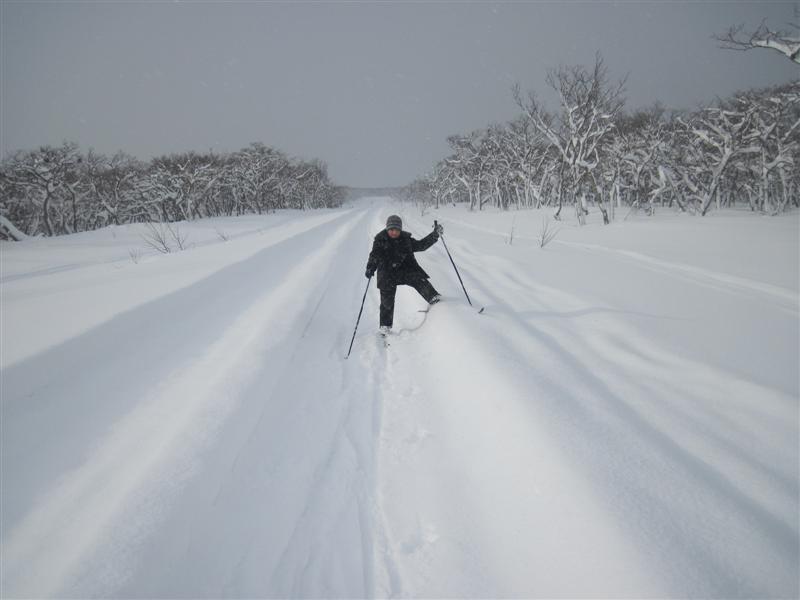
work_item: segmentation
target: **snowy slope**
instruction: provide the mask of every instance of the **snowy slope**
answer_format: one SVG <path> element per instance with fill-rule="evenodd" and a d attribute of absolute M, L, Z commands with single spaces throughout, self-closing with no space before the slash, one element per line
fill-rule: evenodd
<path fill-rule="evenodd" d="M 2 596 L 7 597 L 356 597 L 375 596 L 436 597 L 798 597 L 798 223 L 796 218 L 766 219 L 733 213 L 702 220 L 664 216 L 608 226 L 565 227 L 545 250 L 537 248 L 539 212 L 471 214 L 452 207 L 424 215 L 377 198 L 340 211 L 289 214 L 186 225 L 199 244 L 188 252 L 125 260 L 138 232 L 102 232 L 2 246 Z M 378 293 L 370 290 L 352 357 L 344 359 L 364 286 L 363 269 L 372 236 L 392 211 L 400 211 L 409 230 L 421 237 L 438 217 L 476 308 L 468 307 L 441 243 L 417 257 L 445 298 L 422 322 L 424 302 L 407 287 L 398 292 L 395 333 L 387 350 L 376 339 Z M 219 227 L 240 234 L 223 243 L 207 232 Z M 506 243 L 512 218 L 516 237 Z"/>

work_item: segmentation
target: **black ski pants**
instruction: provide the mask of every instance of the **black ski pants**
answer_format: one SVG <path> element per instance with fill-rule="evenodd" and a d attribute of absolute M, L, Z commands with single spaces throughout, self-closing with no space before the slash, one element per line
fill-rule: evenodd
<path fill-rule="evenodd" d="M 395 285 L 387 289 L 380 289 L 381 300 L 380 307 L 380 325 L 391 327 L 393 324 L 393 317 L 396 291 L 397 286 Z M 412 287 L 428 302 L 438 293 L 426 278 L 420 277 L 411 277 L 404 281 L 398 284 L 403 285 L 408 285 Z"/>

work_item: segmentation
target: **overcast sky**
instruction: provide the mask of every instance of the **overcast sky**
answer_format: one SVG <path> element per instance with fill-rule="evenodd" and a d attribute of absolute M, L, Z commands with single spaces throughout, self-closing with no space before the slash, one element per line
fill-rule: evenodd
<path fill-rule="evenodd" d="M 259 140 L 293 155 L 325 160 L 336 183 L 359 186 L 402 185 L 424 172 L 447 153 L 446 136 L 509 119 L 517 113 L 509 88 L 515 82 L 543 93 L 546 69 L 563 64 L 590 64 L 600 49 L 614 78 L 628 74 L 627 95 L 629 109 L 660 101 L 669 107 L 692 107 L 739 89 L 788 81 L 800 75 L 800 69 L 773 51 L 736 52 L 721 50 L 710 36 L 740 22 L 756 27 L 764 17 L 775 27 L 792 20 L 792 2 L 521 2 L 513 3 L 411 2 L 14 2 L 3 0 L 0 15 L 2 54 L 0 136 L 2 152 L 71 140 L 107 154 L 121 149 L 144 159 L 173 151 L 198 150 L 232 151 Z"/>

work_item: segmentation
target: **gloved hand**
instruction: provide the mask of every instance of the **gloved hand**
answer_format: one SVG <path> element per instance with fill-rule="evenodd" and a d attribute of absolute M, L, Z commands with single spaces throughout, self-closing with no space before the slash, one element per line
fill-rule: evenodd
<path fill-rule="evenodd" d="M 440 223 L 436 222 L 434 226 L 434 232 L 438 235 L 436 236 L 440 236 L 442 235 L 444 230 L 442 225 Z"/>
<path fill-rule="evenodd" d="M 368 269 L 365 272 L 365 274 L 366 278 L 370 279 L 374 274 L 374 270 Z"/>

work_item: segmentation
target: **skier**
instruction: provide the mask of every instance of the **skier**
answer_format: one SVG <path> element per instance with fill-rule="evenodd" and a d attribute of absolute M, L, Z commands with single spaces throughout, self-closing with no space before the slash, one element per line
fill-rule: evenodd
<path fill-rule="evenodd" d="M 440 301 L 441 297 L 428 280 L 428 276 L 415 259 L 414 252 L 424 251 L 437 242 L 444 228 L 438 223 L 432 232 L 420 240 L 414 239 L 410 233 L 402 230 L 402 219 L 396 215 L 390 215 L 387 220 L 385 229 L 375 235 L 373 246 L 368 259 L 365 276 L 370 279 L 377 269 L 377 285 L 381 293 L 380 312 L 380 332 L 386 336 L 392 328 L 395 297 L 397 285 L 411 285 L 431 305 Z"/>

